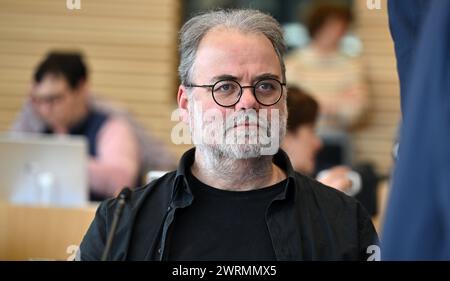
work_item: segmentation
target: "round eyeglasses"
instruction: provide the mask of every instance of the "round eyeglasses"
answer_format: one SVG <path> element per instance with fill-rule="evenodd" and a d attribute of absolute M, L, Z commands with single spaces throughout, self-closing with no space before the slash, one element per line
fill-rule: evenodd
<path fill-rule="evenodd" d="M 236 105 L 239 101 L 245 88 L 252 88 L 254 97 L 261 105 L 268 106 L 274 105 L 281 99 L 283 92 L 283 86 L 287 85 L 279 81 L 280 80 L 270 78 L 257 81 L 254 86 L 241 86 L 237 81 L 228 79 L 224 80 L 220 80 L 211 85 L 205 85 L 187 84 L 186 87 L 192 87 L 211 88 L 212 97 L 217 104 L 224 107 L 230 107 Z"/>

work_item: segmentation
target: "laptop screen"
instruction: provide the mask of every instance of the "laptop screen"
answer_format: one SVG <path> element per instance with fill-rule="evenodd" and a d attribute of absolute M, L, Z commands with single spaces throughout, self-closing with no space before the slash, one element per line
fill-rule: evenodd
<path fill-rule="evenodd" d="M 87 164 L 87 142 L 84 137 L 29 134 L 5 134 L 0 136 L 0 200 L 14 203 L 40 205 L 49 205 L 67 207 L 84 206 L 88 201 Z"/>

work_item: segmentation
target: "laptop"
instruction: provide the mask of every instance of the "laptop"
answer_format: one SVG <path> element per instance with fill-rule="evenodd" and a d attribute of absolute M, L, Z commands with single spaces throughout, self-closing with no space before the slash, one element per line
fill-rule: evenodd
<path fill-rule="evenodd" d="M 84 137 L 76 136 L 65 136 L 30 134 L 0 134 L 0 201 L 7 201 L 13 203 L 65 207 L 78 207 L 88 205 L 89 192 L 87 171 L 88 151 L 87 141 Z"/>

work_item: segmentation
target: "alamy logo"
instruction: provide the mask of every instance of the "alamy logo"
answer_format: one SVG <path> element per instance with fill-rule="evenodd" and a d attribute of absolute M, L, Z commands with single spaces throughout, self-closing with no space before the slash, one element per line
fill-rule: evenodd
<path fill-rule="evenodd" d="M 379 246 L 377 245 L 371 245 L 367 248 L 366 252 L 369 256 L 368 255 L 367 261 L 380 261 L 381 259 L 381 251 Z"/>
<path fill-rule="evenodd" d="M 81 0 L 66 0 L 66 5 L 67 9 L 72 10 L 77 9 L 75 10 L 80 10 L 81 8 Z"/>
<path fill-rule="evenodd" d="M 373 10 L 375 9 L 380 10 L 381 8 L 381 0 L 367 0 L 366 5 L 369 10 Z"/>
<path fill-rule="evenodd" d="M 280 133 L 285 126 L 284 115 L 279 109 L 268 109 L 237 111 L 227 109 L 225 113 L 215 108 L 204 110 L 201 104 L 195 103 L 189 126 L 179 119 L 183 115 L 180 109 L 176 109 L 171 116 L 171 121 L 179 121 L 173 128 L 171 134 L 171 139 L 174 144 L 185 144 L 204 145 L 216 147 L 245 149 L 255 148 L 259 147 L 261 155 L 272 155 L 276 153 L 279 147 L 280 141 Z"/>
<path fill-rule="evenodd" d="M 74 244 L 71 245 L 70 245 L 66 248 L 66 252 L 69 256 L 67 257 L 67 261 L 79 261 L 80 259 L 80 253 L 79 246 Z"/>

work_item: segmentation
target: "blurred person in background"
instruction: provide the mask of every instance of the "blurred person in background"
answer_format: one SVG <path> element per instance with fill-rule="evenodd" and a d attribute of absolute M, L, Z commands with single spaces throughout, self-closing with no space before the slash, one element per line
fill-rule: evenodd
<path fill-rule="evenodd" d="M 90 158 L 88 164 L 88 171 L 90 191 L 90 200 L 99 201 L 116 195 L 125 186 L 135 186 L 140 183 L 142 146 L 134 124 L 123 114 L 116 114 L 107 106 L 102 106 L 91 101 L 88 79 L 88 70 L 81 54 L 72 52 L 50 52 L 38 65 L 34 74 L 29 97 L 12 128 L 13 131 L 35 133 L 80 135 L 87 138 Z M 167 164 L 166 169 L 172 165 Z"/>
<path fill-rule="evenodd" d="M 367 88 L 364 78 L 364 72 L 359 58 L 346 55 L 340 48 L 341 40 L 348 30 L 353 18 L 349 8 L 330 3 L 322 3 L 312 7 L 306 18 L 306 24 L 311 40 L 308 46 L 293 51 L 286 57 L 286 74 L 288 83 L 303 89 L 312 95 L 320 103 L 320 112 L 317 126 L 319 135 L 323 138 L 324 146 L 318 156 L 318 168 L 324 169 L 337 164 L 351 164 L 351 157 L 348 152 L 350 148 L 350 139 L 347 133 L 351 128 L 355 127 L 360 120 L 368 105 Z M 334 139 L 343 144 L 336 147 Z"/>
<path fill-rule="evenodd" d="M 316 174 L 315 170 L 316 162 L 316 155 L 322 146 L 322 142 L 320 138 L 316 133 L 316 123 L 319 112 L 319 104 L 313 97 L 297 87 L 289 86 L 287 101 L 288 110 L 287 133 L 281 147 L 285 150 L 289 157 L 295 170 L 309 176 L 314 176 L 319 182 L 337 189 L 345 193 L 350 196 L 354 196 L 364 205 L 371 215 L 375 215 L 376 211 L 375 207 L 376 203 L 375 190 L 378 182 L 377 177 L 374 171 L 361 164 L 352 167 L 344 165 L 339 165 L 331 167 Z"/>

